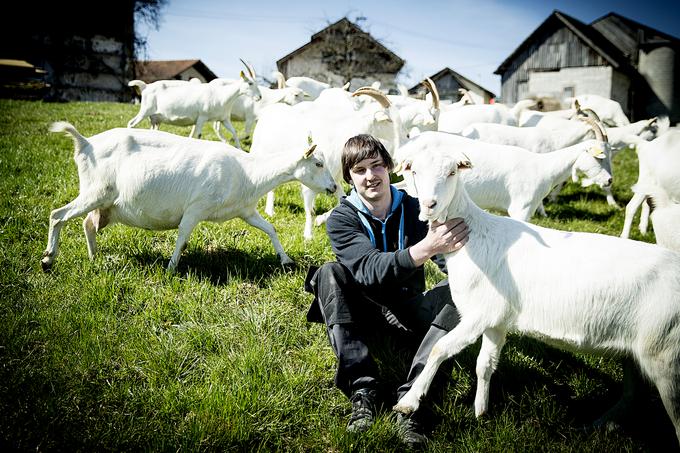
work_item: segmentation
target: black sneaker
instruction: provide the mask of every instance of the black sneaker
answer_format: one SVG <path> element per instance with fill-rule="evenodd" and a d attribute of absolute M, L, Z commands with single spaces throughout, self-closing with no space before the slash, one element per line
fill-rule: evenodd
<path fill-rule="evenodd" d="M 402 442 L 409 447 L 414 448 L 421 447 L 427 442 L 427 438 L 424 434 L 424 429 L 422 425 L 414 414 L 406 415 L 402 413 L 397 413 L 396 418 L 397 432 Z"/>
<path fill-rule="evenodd" d="M 352 413 L 347 426 L 347 431 L 350 432 L 357 433 L 366 431 L 374 422 L 376 411 L 376 391 L 372 389 L 367 389 L 363 388 L 355 391 L 350 398 L 352 405 Z"/>

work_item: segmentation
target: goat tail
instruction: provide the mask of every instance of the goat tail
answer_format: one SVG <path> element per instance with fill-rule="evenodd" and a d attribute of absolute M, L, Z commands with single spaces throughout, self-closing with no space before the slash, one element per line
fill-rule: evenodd
<path fill-rule="evenodd" d="M 128 86 L 133 87 L 134 87 L 138 95 L 141 95 L 147 85 L 146 83 L 140 80 L 132 80 L 128 82 Z"/>
<path fill-rule="evenodd" d="M 54 122 L 50 127 L 50 132 L 57 132 L 55 133 L 63 132 L 67 133 L 71 135 L 74 141 L 76 154 L 80 152 L 83 148 L 89 145 L 89 141 L 77 131 L 75 127 L 71 124 L 67 122 L 63 122 Z"/>

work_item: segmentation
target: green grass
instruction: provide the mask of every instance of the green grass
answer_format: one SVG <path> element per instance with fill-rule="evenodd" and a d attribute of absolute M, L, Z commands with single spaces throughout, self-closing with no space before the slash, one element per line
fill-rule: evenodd
<path fill-rule="evenodd" d="M 49 212 L 77 196 L 78 182 L 71 139 L 46 132 L 51 121 L 69 120 L 86 136 L 124 125 L 137 113 L 137 106 L 108 103 L 51 104 L 2 100 L 0 104 L 0 397 L 0 445 L 6 451 L 139 451 L 399 451 L 394 425 L 386 414 L 365 436 L 351 436 L 344 429 L 351 407 L 333 383 L 335 361 L 322 326 L 304 320 L 311 297 L 302 290 L 307 266 L 334 259 L 323 228 L 316 227 L 314 241 L 302 241 L 303 212 L 298 185 L 289 183 L 277 192 L 277 215 L 272 219 L 286 251 L 298 265 L 282 269 L 266 235 L 237 219 L 220 225 L 203 223 L 195 230 L 175 275 L 164 270 L 173 249 L 176 232 L 151 232 L 120 226 L 107 227 L 98 236 L 99 256 L 90 263 L 80 221 L 70 221 L 61 233 L 61 252 L 51 273 L 42 273 L 39 262 L 46 243 Z M 479 421 L 473 416 L 475 345 L 457 356 L 444 397 L 435 408 L 437 422 L 428 447 L 431 451 L 665 451 L 677 447 L 673 430 L 657 397 L 639 415 L 639 426 L 624 433 L 586 433 L 581 430 L 620 395 L 622 371 L 618 360 L 564 353 L 528 339 L 511 336 L 491 385 L 490 413 Z M 547 205 L 548 219 L 534 218 L 538 224 L 563 229 L 618 235 L 622 227 L 624 212 L 608 207 L 600 190 L 569 184 L 555 205 Z M 614 196 L 624 205 L 631 197 L 630 186 L 636 180 L 637 164 L 634 152 L 623 152 L 616 158 Z M 406 375 L 408 353 L 379 357 L 381 366 L 395 375 L 386 380 L 394 389 Z M 332 208 L 332 197 L 318 198 L 317 210 Z M 433 284 L 441 275 L 428 264 L 428 283 Z M 643 238 L 633 229 L 633 238 L 653 242 L 653 234 Z M 188 128 L 163 128 L 186 136 Z M 206 126 L 206 138 L 215 140 L 215 134 Z"/>

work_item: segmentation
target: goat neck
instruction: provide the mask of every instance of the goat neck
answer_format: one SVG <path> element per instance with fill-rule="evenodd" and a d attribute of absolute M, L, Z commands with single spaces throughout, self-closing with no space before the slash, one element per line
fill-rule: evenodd
<path fill-rule="evenodd" d="M 284 152 L 259 156 L 243 154 L 249 158 L 248 162 L 243 165 L 247 181 L 252 185 L 252 189 L 263 195 L 282 184 L 289 182 L 295 179 L 295 171 L 299 162 L 302 157 L 296 153 Z"/>

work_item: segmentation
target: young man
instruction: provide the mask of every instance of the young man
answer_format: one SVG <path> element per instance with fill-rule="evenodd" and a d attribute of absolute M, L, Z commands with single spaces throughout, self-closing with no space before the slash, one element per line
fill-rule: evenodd
<path fill-rule="evenodd" d="M 430 351 L 436 342 L 458 323 L 458 313 L 452 303 L 447 279 L 442 281 L 429 291 L 425 291 L 424 263 L 437 255 L 458 250 L 468 241 L 468 228 L 461 218 L 430 226 L 418 219 L 419 209 L 418 200 L 390 185 L 389 174 L 393 167 L 393 161 L 383 145 L 371 135 L 358 135 L 347 140 L 342 155 L 343 179 L 353 186 L 351 193 L 334 209 L 327 222 L 327 232 L 338 261 L 325 264 L 317 270 L 310 270 L 307 288 L 316 296 L 307 316 L 309 321 L 325 323 L 330 342 L 338 360 L 335 384 L 352 402 L 352 413 L 347 429 L 352 432 L 366 431 L 375 419 L 378 392 L 382 391 L 376 365 L 369 351 L 367 332 L 389 333 L 394 328 L 414 333 L 420 342 L 405 382 L 397 391 L 397 400 L 406 393 L 424 366 Z M 397 421 L 402 440 L 413 447 L 426 441 L 417 413 L 409 417 L 397 414 Z"/>

